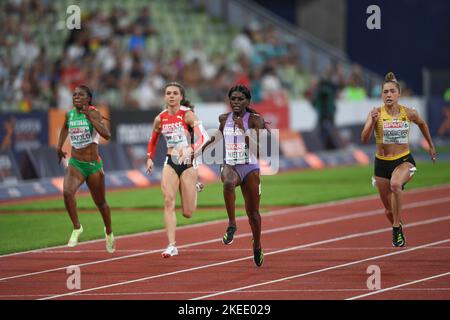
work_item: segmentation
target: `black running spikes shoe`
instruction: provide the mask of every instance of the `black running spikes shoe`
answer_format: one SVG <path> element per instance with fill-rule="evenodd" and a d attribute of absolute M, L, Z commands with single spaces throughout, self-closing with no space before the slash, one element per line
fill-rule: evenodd
<path fill-rule="evenodd" d="M 393 227 L 393 236 L 392 245 L 395 247 L 401 247 L 405 246 L 406 242 L 404 234 L 403 234 L 401 225 L 398 227 Z"/>
<path fill-rule="evenodd" d="M 223 244 L 227 245 L 232 244 L 234 237 L 235 231 L 236 233 L 237 227 L 234 225 L 229 225 L 222 239 Z"/>
<path fill-rule="evenodd" d="M 264 253 L 262 249 L 262 248 L 258 249 L 254 249 L 254 262 L 257 267 L 261 267 L 263 265 L 264 259 Z"/>

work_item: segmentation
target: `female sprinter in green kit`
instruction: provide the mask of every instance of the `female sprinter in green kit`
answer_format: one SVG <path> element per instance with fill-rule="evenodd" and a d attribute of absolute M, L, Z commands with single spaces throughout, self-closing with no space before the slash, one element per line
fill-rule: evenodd
<path fill-rule="evenodd" d="M 74 108 L 67 112 L 65 120 L 59 136 L 57 151 L 59 162 L 66 157 L 66 153 L 61 150 L 67 137 L 69 135 L 72 148 L 67 170 L 64 179 L 63 191 L 64 195 L 64 203 L 73 224 L 74 229 L 68 243 L 69 248 L 78 245 L 78 239 L 83 231 L 83 228 L 79 221 L 76 206 L 75 194 L 81 185 L 86 182 L 94 201 L 102 216 L 105 225 L 106 249 L 109 253 L 115 252 L 115 243 L 111 225 L 111 218 L 110 209 L 106 201 L 105 194 L 105 179 L 103 169 L 103 162 L 98 153 L 98 145 L 100 136 L 108 140 L 111 136 L 109 131 L 103 122 L 101 114 L 96 108 L 91 105 L 92 99 L 92 93 L 87 86 L 80 85 L 76 87 L 73 96 L 73 104 Z"/>

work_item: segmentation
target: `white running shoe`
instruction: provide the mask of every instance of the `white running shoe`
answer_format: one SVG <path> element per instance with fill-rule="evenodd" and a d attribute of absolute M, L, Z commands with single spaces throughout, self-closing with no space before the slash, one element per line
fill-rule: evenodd
<path fill-rule="evenodd" d="M 175 245 L 169 245 L 166 249 L 162 254 L 162 257 L 165 258 L 169 258 L 169 257 L 178 255 L 178 251 Z"/>
<path fill-rule="evenodd" d="M 79 229 L 74 229 L 72 233 L 68 243 L 67 246 L 70 247 L 75 247 L 78 243 L 78 239 L 81 234 L 82 234 L 83 230 L 83 228 L 81 224 Z"/>
<path fill-rule="evenodd" d="M 106 248 L 107 252 L 112 253 L 116 252 L 115 251 L 115 240 L 112 231 L 110 235 L 106 234 L 106 228 L 103 230 L 105 231 L 106 243 Z"/>

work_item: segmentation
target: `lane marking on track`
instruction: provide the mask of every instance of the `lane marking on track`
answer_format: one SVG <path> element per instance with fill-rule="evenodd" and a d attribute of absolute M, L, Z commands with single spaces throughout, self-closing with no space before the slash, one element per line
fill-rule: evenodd
<path fill-rule="evenodd" d="M 450 272 L 445 272 L 447 273 L 444 273 L 413 281 L 394 286 L 387 288 L 374 291 L 369 293 L 356 296 L 345 299 L 346 300 L 354 300 L 374 295 L 400 288 L 402 287 L 411 285 L 419 283 L 438 278 L 448 276 L 450 276 Z"/>
<path fill-rule="evenodd" d="M 326 224 L 367 217 L 382 213 L 385 211 L 381 209 L 366 211 L 356 213 L 338 217 L 302 223 L 285 227 L 269 229 L 262 231 L 262 235 L 291 230 Z M 98 264 L 122 260 L 162 252 L 164 248 L 156 250 L 151 250 L 139 253 L 106 259 L 77 264 L 78 267 L 83 267 Z M 70 265 L 60 267 L 34 272 L 1 278 L 0 281 L 10 280 L 20 278 L 38 275 L 57 271 L 66 270 Z M 404 209 L 410 208 L 414 208 L 436 204 L 444 203 L 450 201 L 450 197 L 441 198 L 432 200 L 427 200 L 408 204 L 403 206 Z M 191 243 L 186 245 L 178 246 L 178 249 L 189 248 L 195 246 L 221 242 L 221 239 L 214 238 L 214 239 Z M 251 237 L 252 235 L 250 232 L 241 234 L 234 236 L 237 238 Z M 411 225 L 413 224 L 405 225 L 405 229 Z"/>
<path fill-rule="evenodd" d="M 145 295 L 152 296 L 189 294 L 189 295 L 202 294 L 211 294 L 219 292 L 217 291 L 159 291 L 153 291 L 151 292 L 123 292 L 101 293 L 89 293 L 76 295 L 85 297 L 94 296 L 104 297 L 113 296 L 141 296 Z M 239 293 L 247 294 L 250 293 L 254 294 L 267 293 L 303 293 L 301 292 L 310 293 L 335 292 L 348 292 L 373 291 L 366 288 L 343 289 L 335 288 L 329 289 L 296 289 L 288 290 L 284 289 L 262 290 L 247 290 Z M 426 292 L 450 291 L 450 288 L 402 288 L 400 289 L 392 289 L 392 291 L 401 292 L 411 292 L 415 291 Z M 56 295 L 56 293 L 49 293 L 45 294 L 21 294 L 13 295 L 15 294 L 7 295 L 9 294 L 0 295 L 0 298 L 34 298 L 51 295 Z"/>
<path fill-rule="evenodd" d="M 330 250 L 337 251 L 356 251 L 379 250 L 396 250 L 391 246 L 378 247 L 342 247 L 338 248 L 332 247 L 315 248 L 311 248 L 299 249 L 299 251 L 326 251 Z M 48 251 L 37 253 L 35 253 L 40 255 L 45 254 L 69 254 L 92 253 L 102 253 L 106 250 L 94 250 L 64 251 L 60 251 Z M 182 252 L 223 252 L 223 248 L 212 248 L 214 249 L 203 248 L 193 249 L 185 248 Z M 253 250 L 250 248 L 226 248 L 227 252 L 250 252 Z M 148 249 L 137 250 L 116 250 L 115 253 L 137 253 L 148 252 Z M 438 246 L 440 247 L 425 248 L 432 250 L 449 250 L 450 246 Z M 285 247 L 264 247 L 264 251 L 274 251 L 283 249 Z M 159 250 L 159 248 L 154 248 L 153 250 Z"/>
<path fill-rule="evenodd" d="M 120 286 L 154 279 L 188 272 L 224 265 L 249 259 L 253 259 L 253 255 L 246 257 L 200 266 L 180 270 L 172 272 L 155 275 L 128 281 L 119 282 L 107 285 L 61 294 L 40 299 L 38 300 L 47 300 L 75 295 L 82 293 L 88 292 Z M 450 239 L 448 239 L 428 244 L 419 246 L 401 251 L 391 253 L 366 259 L 337 266 L 327 268 L 303 274 L 280 279 L 235 289 L 221 292 L 217 294 L 194 298 L 194 300 L 206 298 L 244 289 L 260 286 L 266 284 L 282 281 L 289 279 L 316 273 L 330 270 L 341 267 L 375 259 L 381 257 L 396 255 L 420 249 L 426 247 L 450 242 Z M 287 252 L 303 248 L 350 239 L 377 234 L 392 230 L 392 228 L 383 228 L 361 233 L 357 233 L 316 242 L 297 246 L 267 253 L 265 255 L 270 255 Z M 430 224 L 443 221 L 450 220 L 450 215 L 447 216 L 425 220 L 409 224 L 410 229 L 412 227 Z"/>
<path fill-rule="evenodd" d="M 263 217 L 268 217 L 288 214 L 292 212 L 301 213 L 311 210 L 319 209 L 339 205 L 351 204 L 378 199 L 378 195 L 368 195 L 370 196 L 365 196 L 340 200 L 331 201 L 324 203 L 302 206 L 298 206 L 272 211 L 263 215 Z M 51 250 L 68 247 L 65 245 L 60 245 L 51 247 L 50 247 L 26 251 L 0 255 L 0 259 L 8 257 L 38 252 L 47 250 Z M 187 230 L 200 227 L 221 224 L 228 221 L 226 218 L 221 220 L 211 221 L 190 225 L 177 227 L 177 230 Z M 438 186 L 419 188 L 408 191 L 407 194 L 413 194 L 422 193 L 435 190 L 444 190 L 450 187 L 450 183 Z M 143 232 L 128 235 L 116 236 L 117 240 L 128 238 L 140 237 L 155 234 L 164 233 L 166 230 L 155 230 Z M 103 242 L 105 239 L 97 239 L 82 242 L 78 245 L 86 245 L 94 243 Z M 247 220 L 246 216 L 236 217 L 237 221 L 243 220 Z"/>
<path fill-rule="evenodd" d="M 445 243 L 450 242 L 450 238 L 436 242 L 430 243 L 400 251 L 390 253 L 376 256 L 355 261 L 312 271 L 291 276 L 278 279 L 255 284 L 237 288 L 232 289 L 220 292 L 213 294 L 202 296 L 190 299 L 191 300 L 200 300 L 235 292 L 266 285 L 268 285 L 298 278 L 303 277 L 310 275 L 324 272 L 365 262 L 402 254 L 410 252 L 431 246 Z M 375 235 L 375 232 L 371 233 Z"/>

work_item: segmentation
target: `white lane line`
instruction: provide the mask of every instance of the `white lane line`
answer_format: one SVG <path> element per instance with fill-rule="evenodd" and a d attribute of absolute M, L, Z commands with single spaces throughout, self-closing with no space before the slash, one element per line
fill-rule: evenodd
<path fill-rule="evenodd" d="M 283 227 L 268 229 L 262 232 L 262 234 L 267 234 L 295 229 L 303 228 L 330 223 L 332 223 L 375 215 L 384 212 L 384 210 L 378 209 L 348 215 L 339 217 L 314 221 Z M 100 260 L 79 264 L 76 266 L 80 267 L 115 261 L 161 252 L 164 249 L 159 249 L 157 250 L 152 250 L 134 254 L 113 258 Z M 447 202 L 450 201 L 450 197 L 421 201 L 402 206 L 405 208 L 414 208 Z M 66 270 L 68 266 L 67 266 L 40 271 L 18 275 L 2 278 L 0 278 L 0 282 L 6 280 L 31 276 L 62 270 Z M 222 241 L 218 238 L 183 245 L 177 247 L 180 249 L 201 245 L 213 243 Z M 238 238 L 248 237 L 252 235 L 251 233 L 245 233 L 234 236 Z M 410 226 L 408 225 L 404 227 Z"/>
<path fill-rule="evenodd" d="M 262 235 L 291 230 L 326 224 L 339 222 L 358 218 L 362 218 L 372 216 L 384 212 L 384 210 L 378 209 L 343 216 L 298 224 L 285 227 L 282 227 L 264 230 Z M 116 261 L 156 253 L 160 253 L 164 248 L 156 250 L 151 250 L 139 253 L 106 259 L 77 264 L 78 267 L 82 267 L 92 265 Z M 67 269 L 70 265 L 35 272 L 0 278 L 0 282 L 2 281 L 38 275 Z M 450 201 L 450 197 L 421 201 L 402 206 L 405 209 L 410 208 L 414 208 L 436 204 L 444 203 Z M 186 245 L 178 246 L 179 249 L 188 248 L 201 245 L 221 242 L 221 239 L 214 238 L 214 239 L 191 243 Z M 252 236 L 251 232 L 240 234 L 235 236 L 235 238 L 243 238 Z M 412 224 L 407 224 L 405 228 L 410 226 Z"/>
<path fill-rule="evenodd" d="M 328 250 L 337 251 L 356 251 L 379 250 L 396 250 L 391 246 L 381 246 L 377 247 L 342 247 L 338 248 L 332 247 L 314 248 L 298 249 L 305 251 L 330 251 Z M 40 255 L 44 254 L 69 254 L 92 253 L 104 253 L 106 250 L 94 250 L 64 251 L 48 251 L 37 253 L 35 253 Z M 206 248 L 191 249 L 185 248 L 182 252 L 223 252 L 223 248 L 214 248 L 210 249 Z M 226 248 L 227 252 L 249 252 L 253 250 L 250 248 Z M 135 253 L 148 252 L 149 250 L 137 250 L 116 250 L 115 253 Z M 264 251 L 274 251 L 283 249 L 283 247 L 264 247 Z M 441 246 L 439 247 L 426 248 L 433 250 L 449 250 L 450 246 Z M 150 250 L 159 250 L 157 247 Z"/>
<path fill-rule="evenodd" d="M 160 274 L 132 280 L 114 283 L 107 285 L 71 292 L 39 299 L 40 300 L 46 300 L 69 296 L 87 292 L 130 284 L 173 275 L 183 273 L 224 265 L 249 259 L 253 259 L 253 255 L 241 258 L 190 268 L 167 273 Z M 350 239 L 360 237 L 382 233 L 387 231 L 391 231 L 392 228 L 384 228 L 361 233 L 357 233 L 316 242 L 297 246 L 284 249 L 264 254 L 267 255 L 265 256 L 296 250 L 303 248 Z M 450 220 L 450 215 L 446 216 L 412 223 L 408 227 L 412 227 Z M 445 243 L 450 241 L 449 239 L 443 241 L 439 241 L 432 244 L 420 246 L 402 251 L 391 253 L 385 256 L 400 254 L 403 252 L 407 252 L 419 249 L 423 247 Z M 227 292 L 211 295 L 213 296 L 228 293 L 228 290 Z M 261 284 L 251 286 L 247 286 L 250 288 L 256 286 L 263 285 Z M 326 268 L 331 270 L 331 269 L 336 267 Z M 321 269 L 325 271 L 327 269 Z"/>
<path fill-rule="evenodd" d="M 405 283 L 387 288 L 374 291 L 369 293 L 356 296 L 345 299 L 346 300 L 354 300 L 374 295 L 400 288 L 402 287 L 411 285 L 442 277 L 449 276 L 450 272 L 445 272 L 447 273 L 444 273 L 429 277 Z"/>
<path fill-rule="evenodd" d="M 255 284 L 228 290 L 208 295 L 197 297 L 189 300 L 200 300 L 218 296 L 257 287 L 281 282 L 294 279 L 328 271 L 353 265 L 365 262 L 402 254 L 420 249 L 431 246 L 445 243 L 450 242 L 450 239 L 443 240 L 404 250 L 376 256 L 347 263 L 329 267 L 312 271 L 291 276 L 278 279 Z"/>
<path fill-rule="evenodd" d="M 301 213 L 311 210 L 341 205 L 351 204 L 378 199 L 378 195 L 370 195 L 367 196 L 331 201 L 324 203 L 303 206 L 299 206 L 271 211 L 271 212 L 263 215 L 263 217 L 268 217 L 288 214 L 292 212 Z M 26 251 L 0 255 L 0 259 L 8 257 L 38 252 L 48 250 L 53 250 L 68 247 L 65 245 L 56 246 Z M 438 186 L 419 188 L 408 191 L 407 194 L 414 194 L 437 190 L 442 190 L 450 188 L 450 183 Z M 189 229 L 219 224 L 229 221 L 226 219 L 206 222 L 196 224 L 177 227 L 177 230 Z M 117 240 L 128 238 L 140 237 L 155 234 L 164 233 L 166 230 L 152 230 L 154 231 L 149 231 L 127 235 L 116 236 Z M 104 239 L 96 239 L 94 240 L 84 241 L 79 244 L 81 245 L 85 245 L 104 241 Z M 247 216 L 237 217 L 237 220 L 247 220 Z"/>
<path fill-rule="evenodd" d="M 138 296 L 147 295 L 152 296 L 189 294 L 189 295 L 217 293 L 219 291 L 158 291 L 153 291 L 151 292 L 123 292 L 101 293 L 94 293 L 78 294 L 77 296 L 89 297 L 90 296 L 100 296 L 104 297 L 111 296 Z M 297 289 L 287 290 L 283 289 L 263 290 L 249 290 L 238 292 L 236 293 L 243 294 L 275 293 L 282 293 L 286 292 L 291 293 L 301 293 L 306 292 L 310 293 L 333 292 L 351 292 L 372 291 L 366 288 L 343 289 L 334 288 L 332 289 Z M 450 291 L 450 288 L 403 288 L 401 289 L 392 289 L 392 291 L 403 292 L 427 292 Z M 48 293 L 46 294 L 24 294 L 10 295 L 6 294 L 2 295 L 0 293 L 0 298 L 34 298 L 51 295 L 56 295 L 56 293 Z"/>

